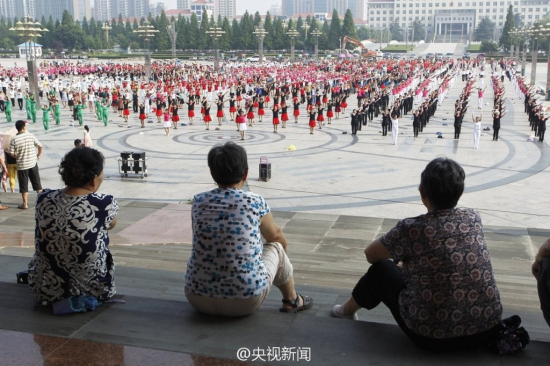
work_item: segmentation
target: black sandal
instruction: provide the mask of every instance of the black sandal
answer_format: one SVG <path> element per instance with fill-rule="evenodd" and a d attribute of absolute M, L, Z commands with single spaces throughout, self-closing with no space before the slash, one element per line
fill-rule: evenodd
<path fill-rule="evenodd" d="M 311 297 L 305 296 L 298 294 L 295 300 L 294 301 L 290 300 L 282 300 L 283 304 L 287 304 L 292 306 L 293 307 L 289 309 L 285 308 L 280 308 L 280 312 L 289 313 L 296 313 L 300 311 L 306 310 L 312 307 L 313 303 L 313 299 Z M 303 302 L 302 306 L 298 306 L 300 296 L 302 298 Z"/>

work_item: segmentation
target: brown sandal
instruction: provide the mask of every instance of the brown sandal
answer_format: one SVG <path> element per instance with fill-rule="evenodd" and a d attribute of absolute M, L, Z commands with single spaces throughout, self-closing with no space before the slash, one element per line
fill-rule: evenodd
<path fill-rule="evenodd" d="M 293 306 L 289 309 L 285 308 L 280 308 L 280 312 L 289 313 L 296 313 L 300 311 L 306 310 L 312 307 L 313 303 L 313 299 L 311 297 L 305 296 L 298 294 L 295 300 L 294 301 L 290 300 L 282 300 L 283 304 L 287 304 Z M 298 306 L 300 297 L 301 297 L 303 302 L 302 306 Z"/>

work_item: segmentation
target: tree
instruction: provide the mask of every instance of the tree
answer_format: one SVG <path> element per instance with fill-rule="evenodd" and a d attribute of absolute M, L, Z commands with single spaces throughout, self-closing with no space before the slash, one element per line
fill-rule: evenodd
<path fill-rule="evenodd" d="M 340 39 L 342 36 L 342 30 L 338 14 L 338 12 L 334 9 L 332 14 L 332 18 L 330 26 L 330 29 L 328 37 L 328 48 L 333 49 L 338 49 L 340 46 Z"/>
<path fill-rule="evenodd" d="M 399 42 L 403 42 L 405 40 L 404 37 L 403 30 L 397 21 L 394 21 L 390 26 L 390 31 L 392 40 L 395 40 Z"/>
<path fill-rule="evenodd" d="M 357 39 L 361 40 L 365 40 L 370 38 L 370 33 L 368 28 L 364 26 L 357 28 Z"/>
<path fill-rule="evenodd" d="M 522 17 L 520 13 L 515 13 L 514 16 L 514 23 L 516 28 L 519 28 L 523 26 L 524 24 Z"/>
<path fill-rule="evenodd" d="M 171 48 L 171 43 L 169 38 L 167 29 L 169 24 L 168 19 L 163 9 L 159 17 L 158 18 L 156 28 L 159 32 L 155 35 L 154 40 L 155 46 L 154 48 L 162 50 L 166 50 Z"/>
<path fill-rule="evenodd" d="M 265 30 L 267 33 L 265 37 L 264 38 L 264 47 L 266 50 L 270 50 L 274 48 L 273 45 L 273 24 L 271 16 L 269 10 L 266 15 L 265 20 L 263 25 Z"/>
<path fill-rule="evenodd" d="M 478 41 L 488 40 L 492 40 L 493 38 L 495 27 L 495 23 L 494 23 L 487 17 L 483 17 L 485 18 L 482 18 L 477 27 L 474 33 L 475 40 Z"/>
<path fill-rule="evenodd" d="M 415 20 L 412 25 L 413 29 L 412 41 L 415 42 L 419 41 L 424 39 L 426 32 L 424 25 L 421 21 L 417 20 Z"/>
<path fill-rule="evenodd" d="M 491 41 L 485 40 L 481 42 L 480 51 L 490 53 L 499 51 L 499 48 L 497 44 Z"/>
<path fill-rule="evenodd" d="M 199 42 L 201 37 L 199 24 L 198 23 L 198 19 L 195 13 L 192 13 L 189 28 L 189 36 L 188 43 L 190 48 L 194 49 L 198 49 L 200 45 L 197 43 Z"/>
<path fill-rule="evenodd" d="M 64 10 L 63 14 L 62 15 L 62 20 L 61 25 L 66 26 L 72 26 L 74 25 L 74 21 L 72 16 L 71 15 L 68 10 Z"/>
<path fill-rule="evenodd" d="M 508 10 L 505 23 L 502 31 L 502 35 L 499 42 L 501 46 L 508 50 L 511 46 L 511 42 L 510 31 L 515 27 L 514 20 L 513 5 L 510 5 L 508 9 Z"/>
<path fill-rule="evenodd" d="M 347 10 L 344 17 L 342 28 L 342 36 L 347 36 L 355 39 L 359 38 L 357 32 L 353 18 L 353 16 L 350 9 L 347 9 Z"/>

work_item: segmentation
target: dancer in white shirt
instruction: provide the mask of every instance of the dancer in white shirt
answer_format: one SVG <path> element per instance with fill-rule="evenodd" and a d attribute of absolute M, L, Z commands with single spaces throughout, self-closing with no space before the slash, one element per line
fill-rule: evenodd
<path fill-rule="evenodd" d="M 391 117 L 392 129 L 391 134 L 392 132 L 392 141 L 393 145 L 396 145 L 397 144 L 398 132 L 398 118 L 396 114 L 393 114 Z"/>
<path fill-rule="evenodd" d="M 472 114 L 474 126 L 473 133 L 474 150 L 479 148 L 479 144 L 481 133 L 481 127 L 482 115 L 476 117 Z"/>

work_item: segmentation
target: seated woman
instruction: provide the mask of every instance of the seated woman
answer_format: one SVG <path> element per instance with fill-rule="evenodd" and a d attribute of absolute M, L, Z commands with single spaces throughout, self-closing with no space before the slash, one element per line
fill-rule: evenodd
<path fill-rule="evenodd" d="M 336 317 L 356 318 L 355 314 L 360 308 L 373 309 L 382 302 L 389 308 L 398 325 L 413 342 L 423 348 L 442 351 L 473 348 L 493 339 L 498 331 L 502 313 L 502 307 L 491 264 L 480 217 L 476 210 L 455 207 L 464 190 L 465 172 L 454 160 L 438 158 L 429 163 L 422 173 L 419 189 L 421 198 L 428 211 L 425 215 L 402 220 L 387 233 L 367 246 L 365 253 L 368 262 L 372 264 L 365 275 L 359 280 L 346 304 L 334 306 L 332 314 Z"/>
<path fill-rule="evenodd" d="M 245 149 L 231 142 L 213 147 L 208 154 L 208 165 L 212 176 L 219 188 L 198 194 L 194 198 L 191 215 L 193 234 L 192 253 L 187 265 L 185 293 L 190 304 L 202 313 L 234 317 L 249 315 L 259 308 L 268 295 L 273 284 L 281 291 L 283 299 L 280 312 L 296 312 L 308 309 L 312 306 L 313 301 L 310 297 L 298 295 L 295 290 L 293 276 L 293 268 L 286 253 L 287 241 L 281 229 L 275 222 L 269 207 L 261 196 L 242 189 L 248 175 L 247 155 Z M 265 238 L 266 243 L 262 243 L 261 235 Z"/>
<path fill-rule="evenodd" d="M 532 266 L 532 272 L 537 280 L 539 299 L 541 304 L 541 308 L 544 318 L 550 327 L 550 239 L 548 239 L 540 248 L 537 254 L 534 262 Z"/>
<path fill-rule="evenodd" d="M 83 146 L 69 151 L 62 160 L 58 171 L 67 187 L 56 190 L 45 189 L 38 195 L 36 207 L 35 253 L 30 265 L 28 278 L 31 291 L 38 301 L 51 303 L 81 295 L 94 297 L 101 301 L 108 299 L 114 295 L 116 291 L 114 280 L 114 262 L 108 247 L 109 241 L 108 231 L 116 226 L 118 209 L 117 201 L 110 195 L 97 193 L 103 180 L 104 157 L 99 151 Z"/>

